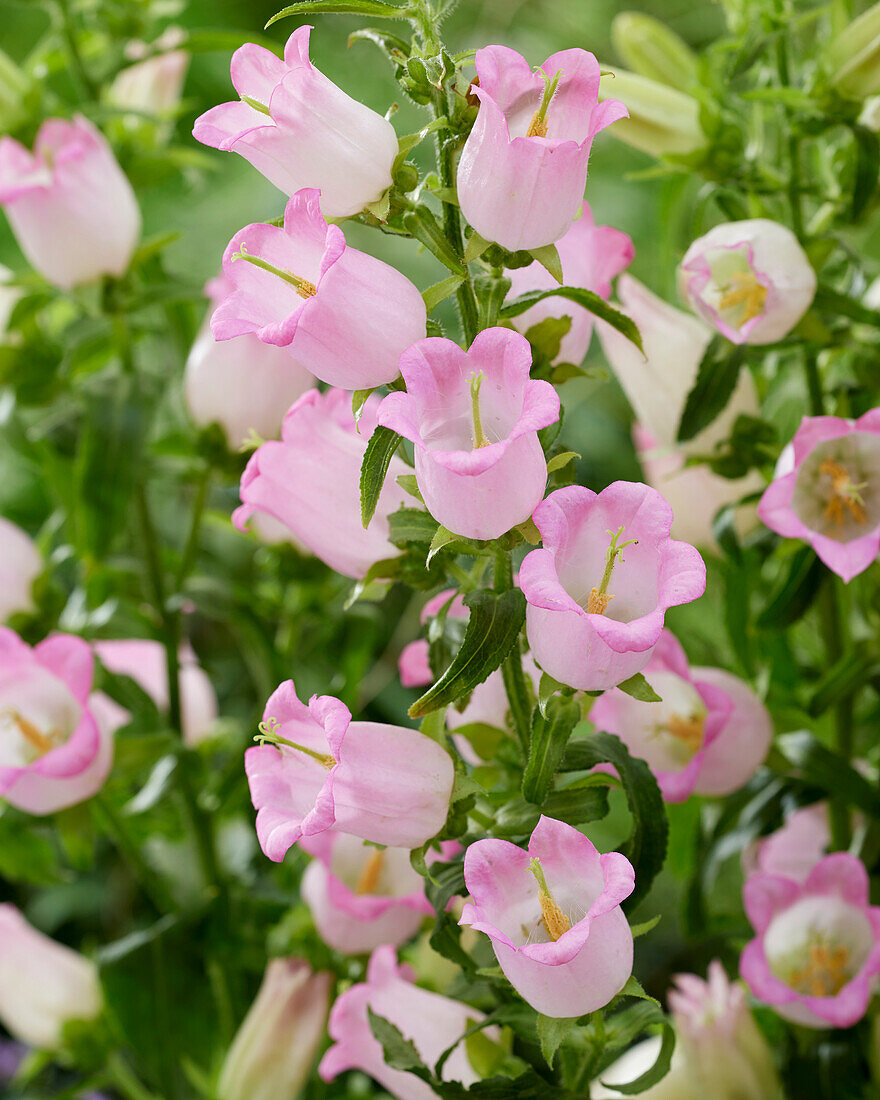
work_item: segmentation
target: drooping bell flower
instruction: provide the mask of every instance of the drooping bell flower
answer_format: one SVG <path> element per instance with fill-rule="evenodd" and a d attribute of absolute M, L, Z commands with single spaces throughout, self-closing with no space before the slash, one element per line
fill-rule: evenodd
<path fill-rule="evenodd" d="M 187 358 L 184 379 L 184 392 L 190 414 L 197 425 L 206 426 L 216 422 L 223 428 L 230 449 L 236 449 L 255 435 L 263 439 L 278 439 L 285 413 L 294 402 L 315 384 L 314 376 L 292 357 L 286 348 L 267 344 L 251 333 L 227 340 L 215 340 L 207 317 Z M 215 305 L 233 291 L 233 287 L 224 275 L 207 283 L 206 291 Z"/>
<path fill-rule="evenodd" d="M 323 1040 L 329 1008 L 332 977 L 329 973 L 314 973 L 305 961 L 294 958 L 276 958 L 269 962 L 259 991 L 239 1028 L 225 1057 L 217 1083 L 217 1100 L 295 1100 L 308 1079 L 314 1060 Z"/>
<path fill-rule="evenodd" d="M 352 216 L 379 199 L 392 183 L 391 168 L 399 150 L 395 130 L 385 118 L 350 97 L 316 69 L 309 60 L 310 26 L 301 26 L 287 40 L 283 62 L 270 51 L 251 43 L 238 48 L 231 59 L 231 79 L 240 99 L 214 107 L 197 119 L 192 133 L 197 140 L 216 149 L 238 152 L 284 193 L 290 196 L 304 188 L 320 189 L 322 213 L 333 218 Z"/>
<path fill-rule="evenodd" d="M 150 697 L 161 711 L 167 709 L 169 702 L 168 678 L 165 649 L 159 642 L 147 639 L 95 640 L 93 647 L 102 664 L 110 672 L 131 677 Z M 218 702 L 212 683 L 190 647 L 181 647 L 179 658 L 179 675 L 182 734 L 186 744 L 195 745 L 207 738 L 218 716 Z M 130 721 L 130 715 L 125 714 L 123 720 Z"/>
<path fill-rule="evenodd" d="M 226 340 L 252 333 L 267 344 L 284 347 L 300 366 L 328 384 L 353 390 L 379 386 L 397 377 L 400 353 L 426 334 L 426 306 L 417 288 L 392 266 L 348 246 L 341 228 L 327 223 L 319 210 L 319 191 L 306 189 L 297 192 L 286 205 L 283 227 L 254 222 L 234 235 L 223 256 L 223 271 L 232 288 L 216 308 L 210 324 L 215 340 Z"/>
<path fill-rule="evenodd" d="M 531 350 L 524 336 L 506 329 L 492 328 L 480 332 L 467 352 L 448 339 L 430 338 L 413 345 L 401 356 L 400 367 L 408 392 L 393 392 L 384 398 L 376 416 L 379 422 L 414 442 L 416 479 L 425 504 L 438 522 L 454 533 L 476 539 L 494 539 L 528 518 L 544 494 L 548 467 L 536 432 L 559 419 L 559 396 L 549 382 L 530 379 Z"/>
<path fill-rule="evenodd" d="M 767 219 L 755 219 L 720 224 L 690 245 L 679 268 L 679 285 L 682 296 L 696 313 L 731 341 L 738 344 L 764 345 L 779 341 L 793 329 L 810 306 L 816 290 L 816 275 L 796 237 L 787 227 Z"/>
<path fill-rule="evenodd" d="M 103 1008 L 103 997 L 96 965 L 79 953 L 53 940 L 33 927 L 13 904 L 0 904 L 0 1021 L 11 1035 L 34 1048 L 54 1051 L 62 1044 L 64 1026 L 71 1021 L 91 1021 L 99 1016 Z"/>
<path fill-rule="evenodd" d="M 880 907 L 869 906 L 869 879 L 863 863 L 850 853 L 836 852 L 821 859 L 802 882 L 782 875 L 757 872 L 746 880 L 743 896 L 746 913 L 758 936 L 746 945 L 740 960 L 740 972 L 753 994 L 792 1022 L 816 1028 L 853 1026 L 865 1013 L 880 971 Z"/>
<path fill-rule="evenodd" d="M 794 437 L 792 447 L 758 504 L 758 516 L 765 525 L 782 536 L 807 541 L 827 567 L 847 582 L 865 570 L 876 558 L 880 549 L 880 411 L 878 407 L 854 421 L 828 416 L 804 418 Z"/>
<path fill-rule="evenodd" d="M 70 121 L 51 119 L 44 122 L 36 137 L 33 154 L 11 137 L 0 138 L 0 200 L 22 252 L 34 268 L 50 282 L 63 289 L 94 281 L 103 275 L 121 276 L 127 269 L 141 232 L 141 218 L 134 193 L 103 135 L 81 115 Z"/>
<path fill-rule="evenodd" d="M 43 571 L 43 562 L 37 546 L 26 532 L 0 515 L 0 622 L 4 622 L 14 614 L 34 610 L 33 583 Z"/>
<path fill-rule="evenodd" d="M 585 202 L 582 214 L 557 243 L 565 286 L 588 289 L 606 299 L 610 297 L 613 279 L 631 263 L 634 253 L 633 243 L 628 234 L 609 226 L 596 226 L 589 206 Z M 594 316 L 583 307 L 569 300 L 557 296 L 543 300 L 513 320 L 514 327 L 524 334 L 532 326 L 549 317 L 571 317 L 571 328 L 562 338 L 556 362 L 567 362 L 579 365 L 585 356 L 592 336 Z M 552 289 L 559 285 L 545 267 L 536 261 L 526 267 L 510 270 L 511 289 L 507 297 L 514 298 L 531 291 Z"/>
<path fill-rule="evenodd" d="M 425 880 L 412 868 L 409 849 L 392 847 L 379 848 L 353 836 L 332 830 L 301 840 L 302 847 L 313 856 L 302 878 L 301 893 L 312 914 L 318 933 L 324 942 L 341 953 L 355 955 L 369 952 L 383 944 L 402 945 L 416 933 L 427 915 L 435 912 L 424 893 Z M 446 859 L 459 846 L 447 843 L 443 845 Z"/>
<path fill-rule="evenodd" d="M 643 484 L 616 481 L 597 495 L 581 485 L 553 491 L 534 512 L 533 519 L 542 536 L 543 547 L 530 552 L 521 565 L 519 583 L 527 601 L 526 627 L 530 649 L 540 668 L 559 681 L 580 690 L 601 690 L 613 687 L 644 669 L 660 637 L 667 608 L 696 600 L 705 591 L 705 564 L 693 546 L 670 538 L 672 511 L 659 493 Z"/>
<path fill-rule="evenodd" d="M 616 852 L 601 854 L 583 834 L 565 823 L 542 815 L 531 836 L 527 851 L 506 841 L 486 838 L 467 847 L 463 874 L 472 902 L 465 905 L 459 922 L 489 935 L 498 963 L 515 989 L 539 1013 L 553 1017 L 579 1016 L 605 1006 L 621 989 L 632 972 L 633 938 L 620 904 L 634 889 L 634 871 L 627 858 Z"/>
<path fill-rule="evenodd" d="M 31 649 L 11 629 L 0 628 L 0 796 L 23 811 L 42 816 L 87 800 L 103 786 L 113 760 L 112 732 L 97 722 L 89 706 L 93 674 L 93 657 L 89 644 L 74 636 L 55 634 Z"/>
<path fill-rule="evenodd" d="M 433 1100 L 435 1093 L 428 1084 L 412 1074 L 391 1068 L 385 1063 L 381 1044 L 373 1036 L 368 1017 L 368 1009 L 393 1024 L 413 1044 L 426 1065 L 433 1067 L 443 1053 L 465 1034 L 469 1028 L 485 1019 L 485 1014 L 464 1003 L 420 988 L 413 983 L 413 973 L 408 966 L 397 964 L 395 949 L 390 946 L 381 946 L 373 952 L 368 966 L 366 982 L 352 986 L 336 999 L 330 1015 L 329 1033 L 334 1042 L 321 1061 L 318 1073 L 324 1081 L 331 1081 L 348 1069 L 358 1069 L 370 1076 L 398 1100 Z M 479 1079 L 468 1058 L 464 1042 L 458 1044 L 443 1065 L 442 1080 L 457 1081 L 467 1087 Z M 497 1042 L 498 1030 L 489 1026 L 486 1035 Z"/>
<path fill-rule="evenodd" d="M 551 55 L 537 71 L 532 71 L 523 56 L 506 47 L 494 45 L 478 50 L 474 61 L 478 79 L 470 88 L 480 103 L 478 114 L 459 161 L 456 187 L 463 214 L 479 235 L 510 250 L 538 248 L 558 241 L 568 230 L 582 203 L 592 140 L 598 132 L 627 114 L 625 106 L 615 99 L 598 104 L 600 68 L 593 54 L 575 48 Z"/>
<path fill-rule="evenodd" d="M 388 516 L 410 499 L 395 480 L 410 470 L 399 457 L 392 457 L 374 518 L 365 531 L 360 518 L 360 470 L 367 443 L 375 426 L 378 398 L 371 398 L 363 408 L 358 431 L 351 410 L 351 397 L 344 390 L 334 389 L 323 393 L 312 389 L 293 404 L 284 419 L 281 441 L 270 441 L 256 449 L 243 473 L 240 488 L 242 506 L 233 514 L 233 522 L 243 531 L 253 513 L 264 513 L 283 523 L 296 540 L 337 572 L 350 577 L 363 577 L 373 563 L 394 556 L 399 552 L 388 540 Z"/>
<path fill-rule="evenodd" d="M 773 726 L 765 707 L 745 683 L 723 669 L 691 668 L 679 642 L 668 630 L 664 630 L 643 673 L 662 701 L 658 703 L 642 702 L 616 689 L 604 693 L 591 708 L 590 719 L 596 727 L 621 738 L 634 756 L 644 759 L 653 770 L 665 801 L 682 802 L 692 794 L 725 795 L 744 785 L 762 763 L 772 740 Z"/>
<path fill-rule="evenodd" d="M 298 699 L 292 680 L 281 684 L 267 702 L 261 730 L 267 743 L 246 750 L 245 763 L 253 803 L 258 812 L 256 826 L 262 850 L 272 860 L 280 862 L 289 848 L 304 836 L 314 836 L 330 828 L 390 847 L 416 848 L 434 836 L 446 821 L 454 775 L 452 760 L 442 746 L 417 731 L 375 722 L 352 722 L 350 711 L 337 698 L 313 696 L 307 706 Z"/>
<path fill-rule="evenodd" d="M 789 815 L 781 828 L 766 836 L 759 839 L 742 852 L 743 870 L 748 875 L 759 871 L 804 881 L 812 869 L 828 852 L 832 840 L 828 814 L 828 804 L 822 801 L 798 809 Z"/>

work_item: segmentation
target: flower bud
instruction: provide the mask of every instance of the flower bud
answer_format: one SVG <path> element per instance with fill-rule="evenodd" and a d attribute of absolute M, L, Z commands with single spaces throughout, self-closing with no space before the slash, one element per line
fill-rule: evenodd
<path fill-rule="evenodd" d="M 675 88 L 685 90 L 698 81 L 697 57 L 684 40 L 661 21 L 646 13 L 638 12 L 621 12 L 612 19 L 611 36 L 615 50 L 629 68 L 639 75 Z"/>
<path fill-rule="evenodd" d="M 325 973 L 313 973 L 305 961 L 291 958 L 270 960 L 260 988 L 226 1055 L 217 1084 L 218 1100 L 294 1100 L 304 1085 L 323 1037 L 328 1013 L 332 975 Z"/>
<path fill-rule="evenodd" d="M 32 588 L 34 582 L 43 570 L 43 562 L 36 545 L 27 533 L 7 519 L 0 517 L 0 622 L 5 622 L 15 613 L 32 611 L 34 607 Z"/>
<path fill-rule="evenodd" d="M 857 17 L 833 39 L 828 47 L 826 58 L 832 73 L 831 81 L 842 95 L 855 99 L 861 99 L 880 91 L 880 3 L 877 3 Z"/>
<path fill-rule="evenodd" d="M 173 127 L 173 120 L 180 102 L 190 58 L 186 50 L 168 49 L 138 61 L 119 72 L 107 92 L 108 101 L 115 108 L 132 112 L 123 116 L 123 124 L 127 129 L 140 131 L 144 127 L 159 123 L 155 131 L 161 141 L 167 141 Z M 169 35 L 172 41 L 179 36 Z M 161 40 L 154 47 L 161 47 Z"/>
<path fill-rule="evenodd" d="M 706 149 L 708 142 L 700 123 L 700 104 L 695 98 L 670 86 L 615 66 L 600 80 L 599 101 L 607 100 L 612 96 L 621 100 L 629 111 L 629 117 L 621 119 L 612 131 L 617 138 L 655 157 L 696 154 Z"/>
<path fill-rule="evenodd" d="M 61 1044 L 64 1026 L 71 1020 L 95 1020 L 102 1012 L 103 998 L 96 966 L 82 955 L 46 936 L 31 926 L 13 904 L 0 904 L 0 1021 L 14 1037 L 36 1048 L 54 1050 Z"/>

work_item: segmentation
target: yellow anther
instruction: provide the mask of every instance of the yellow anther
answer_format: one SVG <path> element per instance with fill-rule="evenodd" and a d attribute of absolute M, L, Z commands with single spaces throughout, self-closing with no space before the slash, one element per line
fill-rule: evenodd
<path fill-rule="evenodd" d="M 383 849 L 374 849 L 369 856 L 364 865 L 355 887 L 355 895 L 371 895 L 375 893 L 383 869 L 385 854 Z"/>
<path fill-rule="evenodd" d="M 559 69 L 551 79 L 542 73 L 545 82 L 545 86 L 540 105 L 531 120 L 526 137 L 547 137 L 548 133 L 547 113 L 558 86 L 562 73 Z"/>
<path fill-rule="evenodd" d="M 850 978 L 848 970 L 850 959 L 848 948 L 842 946 L 834 947 L 819 940 L 810 944 L 808 950 L 808 959 L 802 966 L 793 968 L 788 973 L 784 980 L 795 991 L 804 995 L 819 997 L 828 997 L 837 995 Z"/>
<path fill-rule="evenodd" d="M 603 615 L 606 611 L 610 601 L 614 596 L 606 592 L 615 565 L 623 549 L 631 545 L 637 545 L 638 539 L 633 539 L 620 544 L 619 540 L 624 531 L 624 527 L 622 525 L 616 532 L 606 531 L 612 536 L 609 549 L 606 555 L 606 563 L 602 579 L 598 587 L 592 587 L 587 603 L 586 612 Z"/>
<path fill-rule="evenodd" d="M 749 271 L 736 271 L 732 273 L 730 281 L 724 289 L 719 302 L 719 309 L 725 310 L 743 306 L 742 315 L 737 328 L 763 313 L 767 292 L 767 288 L 758 282 L 753 272 Z"/>
<path fill-rule="evenodd" d="M 831 479 L 830 496 L 824 512 L 825 518 L 837 528 L 843 527 L 847 510 L 854 521 L 862 525 L 868 520 L 860 490 L 865 488 L 866 482 L 854 484 L 846 467 L 827 457 L 821 463 L 819 469 L 820 474 Z"/>
<path fill-rule="evenodd" d="M 553 941 L 557 941 L 561 936 L 571 928 L 571 922 L 552 897 L 542 868 L 538 859 L 534 857 L 530 863 L 530 869 L 538 882 L 539 890 L 539 901 L 541 908 L 543 922 L 548 934 Z"/>
<path fill-rule="evenodd" d="M 683 716 L 673 713 L 668 720 L 665 728 L 668 734 L 680 741 L 692 752 L 697 752 L 702 746 L 705 734 L 705 716 L 700 714 L 692 714 L 688 716 Z"/>
<path fill-rule="evenodd" d="M 604 615 L 607 609 L 610 600 L 614 598 L 613 594 L 604 593 L 594 586 L 591 590 L 586 609 L 588 613 Z"/>
<path fill-rule="evenodd" d="M 58 730 L 53 730 L 47 735 L 34 724 L 19 713 L 12 711 L 9 715 L 23 737 L 41 756 L 49 752 L 61 742 L 62 738 Z"/>

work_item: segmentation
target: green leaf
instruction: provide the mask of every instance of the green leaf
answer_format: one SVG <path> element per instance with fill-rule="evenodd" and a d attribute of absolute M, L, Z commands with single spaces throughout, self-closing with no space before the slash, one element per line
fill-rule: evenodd
<path fill-rule="evenodd" d="M 498 317 L 498 312 L 511 286 L 511 280 L 505 277 L 499 278 L 488 275 L 481 275 L 474 279 L 474 288 L 478 305 L 478 326 L 480 330 L 496 326 Z"/>
<path fill-rule="evenodd" d="M 745 347 L 741 345 L 732 345 L 720 335 L 716 335 L 709 343 L 700 363 L 695 382 L 686 400 L 678 428 L 677 438 L 679 442 L 689 441 L 711 424 L 727 405 L 735 389 L 745 354 Z"/>
<path fill-rule="evenodd" d="M 580 705 L 572 698 L 554 694 L 545 706 L 544 712 L 539 708 L 535 709 L 532 720 L 528 759 L 524 769 L 522 783 L 522 794 L 525 800 L 539 806 L 545 802 L 572 731 L 580 718 Z"/>
<path fill-rule="evenodd" d="M 618 689 L 641 702 L 661 702 L 662 700 L 647 681 L 642 673 L 636 673 L 635 675 L 617 685 Z"/>
<path fill-rule="evenodd" d="M 0 807 L 0 876 L 9 883 L 26 883 L 36 885 L 47 885 L 61 881 L 62 876 L 55 848 L 44 833 L 34 827 L 32 818 L 26 818 L 7 807 Z"/>
<path fill-rule="evenodd" d="M 557 1050 L 576 1027 L 577 1017 L 567 1018 L 556 1018 L 539 1014 L 536 1021 L 542 1056 L 548 1065 L 552 1069 Z"/>
<path fill-rule="evenodd" d="M 806 730 L 784 734 L 778 738 L 775 745 L 792 766 L 796 768 L 805 781 L 820 788 L 848 805 L 856 807 L 871 817 L 880 818 L 880 801 L 872 784 L 853 768 L 845 758 L 825 746 Z"/>
<path fill-rule="evenodd" d="M 575 302 L 618 331 L 643 351 L 641 337 L 637 326 L 628 316 L 611 306 L 597 294 L 586 289 L 562 286 L 544 291 L 531 291 L 505 304 L 499 313 L 499 320 L 507 320 L 517 317 L 539 302 L 549 297 L 560 296 Z"/>
<path fill-rule="evenodd" d="M 464 737 L 471 745 L 479 757 L 485 761 L 492 761 L 496 755 L 499 745 L 506 736 L 505 731 L 482 722 L 475 722 L 456 727 L 454 731 L 456 737 Z"/>
<path fill-rule="evenodd" d="M 580 453 L 572 451 L 567 451 L 556 455 L 548 461 L 547 465 L 548 473 L 551 473 L 566 466 L 570 462 L 581 458 Z"/>
<path fill-rule="evenodd" d="M 549 794 L 540 809 L 546 815 L 576 826 L 604 818 L 609 813 L 608 791 L 615 781 L 613 776 L 603 775 L 601 785 L 594 782 L 579 782 L 560 790 L 556 790 Z"/>
<path fill-rule="evenodd" d="M 785 628 L 800 619 L 813 603 L 825 578 L 825 569 L 811 547 L 802 547 L 792 554 L 784 566 L 768 598 L 767 603 L 755 620 L 755 624 L 759 629 L 778 630 Z"/>
<path fill-rule="evenodd" d="M 636 1095 L 647 1090 L 660 1082 L 669 1071 L 676 1040 L 674 1031 L 664 1017 L 661 1047 L 654 1065 L 633 1081 L 626 1084 L 615 1084 L 609 1087 L 625 1095 Z"/>
<path fill-rule="evenodd" d="M 433 285 L 421 293 L 428 313 L 432 312 L 438 304 L 454 294 L 466 279 L 464 275 L 454 275 Z"/>
<path fill-rule="evenodd" d="M 410 544 L 431 544 L 439 529 L 437 522 L 429 513 L 421 509 L 402 507 L 389 516 L 389 539 L 394 545 L 403 546 Z"/>
<path fill-rule="evenodd" d="M 551 362 L 560 355 L 562 338 L 570 331 L 572 324 L 572 318 L 568 315 L 560 317 L 546 317 L 541 321 L 529 327 L 525 334 L 536 355 L 542 356 Z"/>
<path fill-rule="evenodd" d="M 467 264 L 479 258 L 486 250 L 490 246 L 489 242 L 476 233 L 473 233 L 467 242 L 463 261 Z"/>
<path fill-rule="evenodd" d="M 877 655 L 860 646 L 853 652 L 846 653 L 827 671 L 813 691 L 806 708 L 810 717 L 818 717 L 841 700 L 850 696 L 864 684 L 874 679 L 880 672 L 880 662 Z"/>
<path fill-rule="evenodd" d="M 353 391 L 352 396 L 352 412 L 354 417 L 356 429 L 358 425 L 365 405 L 370 396 L 374 392 L 374 388 L 362 389 Z"/>
<path fill-rule="evenodd" d="M 560 256 L 554 243 L 534 249 L 529 250 L 534 259 L 543 266 L 561 286 L 563 283 L 563 274 Z"/>
<path fill-rule="evenodd" d="M 404 475 L 399 475 L 396 479 L 397 484 L 406 492 L 421 503 L 425 504 L 418 486 L 415 474 L 406 474 Z"/>
<path fill-rule="evenodd" d="M 857 223 L 871 207 L 871 202 L 876 193 L 880 176 L 880 141 L 877 134 L 865 127 L 857 126 L 852 129 L 856 147 L 855 168 L 852 198 L 849 213 L 849 221 Z"/>
<path fill-rule="evenodd" d="M 356 41 L 368 41 L 377 46 L 393 64 L 397 65 L 406 60 L 410 55 L 411 47 L 405 40 L 389 32 L 372 28 L 363 28 L 350 33 L 346 44 L 350 48 Z"/>
<path fill-rule="evenodd" d="M 548 705 L 550 700 L 556 692 L 560 692 L 572 694 L 572 689 L 567 687 L 544 672 L 541 676 L 539 683 L 538 698 L 538 704 L 541 712 L 546 718 L 548 713 Z"/>
<path fill-rule="evenodd" d="M 341 14 L 354 14 L 380 18 L 407 19 L 410 13 L 408 8 L 398 6 L 378 0 L 298 0 L 273 15 L 265 25 L 264 29 L 285 18 L 296 16 L 310 16 L 318 13 Z"/>
<path fill-rule="evenodd" d="M 384 1017 L 377 1015 L 368 1005 L 367 1012 L 371 1033 L 382 1046 L 384 1062 L 391 1068 L 403 1072 L 417 1072 L 425 1078 L 429 1078 L 430 1074 L 412 1042 L 404 1037 L 398 1028 Z"/>
<path fill-rule="evenodd" d="M 409 710 L 410 717 L 417 718 L 441 707 L 448 706 L 482 682 L 503 662 L 517 640 L 525 615 L 525 598 L 518 588 L 499 594 L 487 589 L 478 589 L 469 594 L 463 599 L 470 612 L 462 645 L 452 662 L 440 678 Z"/>
<path fill-rule="evenodd" d="M 426 559 L 426 568 L 430 566 L 432 560 L 437 553 L 444 547 L 453 542 L 460 541 L 460 537 L 447 529 L 441 525 L 437 529 L 431 541 L 428 553 Z"/>
<path fill-rule="evenodd" d="M 403 220 L 405 228 L 439 260 L 455 274 L 465 278 L 468 272 L 450 244 L 443 230 L 429 208 L 421 204 L 415 210 L 405 215 Z"/>
<path fill-rule="evenodd" d="M 648 920 L 631 926 L 631 932 L 634 939 L 642 936 L 653 930 L 658 924 L 662 918 L 662 914 L 657 914 L 655 917 Z"/>
<path fill-rule="evenodd" d="M 401 440 L 401 436 L 387 427 L 378 426 L 374 431 L 367 445 L 361 468 L 360 481 L 361 513 L 363 528 L 367 528 L 375 512 L 391 459 Z"/>

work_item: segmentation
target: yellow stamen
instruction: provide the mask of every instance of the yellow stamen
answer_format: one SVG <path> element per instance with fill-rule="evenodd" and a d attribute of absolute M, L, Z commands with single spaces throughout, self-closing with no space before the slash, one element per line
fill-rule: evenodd
<path fill-rule="evenodd" d="M 866 487 L 866 482 L 854 484 L 846 468 L 828 457 L 822 461 L 819 468 L 820 474 L 829 478 L 831 482 L 831 493 L 824 512 L 825 518 L 837 528 L 843 527 L 846 510 L 859 525 L 867 522 L 867 516 L 860 490 Z"/>
<path fill-rule="evenodd" d="M 591 590 L 586 609 L 588 613 L 604 615 L 607 609 L 610 600 L 614 598 L 613 594 L 603 593 L 594 586 Z"/>
<path fill-rule="evenodd" d="M 625 528 L 621 526 L 616 532 L 606 531 L 612 536 L 610 545 L 606 557 L 606 564 L 600 586 L 592 588 L 587 603 L 586 612 L 603 615 L 606 611 L 609 603 L 614 596 L 606 592 L 616 562 L 623 549 L 630 545 L 637 545 L 638 539 L 633 539 L 623 543 L 618 542 Z"/>
<path fill-rule="evenodd" d="M 719 302 L 719 308 L 723 310 L 743 306 L 743 312 L 738 327 L 740 327 L 763 312 L 767 293 L 767 288 L 760 284 L 752 271 L 733 271 L 730 281 L 725 288 Z"/>
<path fill-rule="evenodd" d="M 244 260 L 279 277 L 293 286 L 300 297 L 306 299 L 317 294 L 317 290 L 315 284 L 308 280 L 297 275 L 291 271 L 278 268 L 260 257 L 252 256 L 248 253 L 246 244 L 242 241 L 239 251 L 232 255 L 232 261 Z"/>
<path fill-rule="evenodd" d="M 820 941 L 809 944 L 808 959 L 802 966 L 792 968 L 784 979 L 791 988 L 804 995 L 823 997 L 836 996 L 849 980 L 848 965 L 850 961 L 848 948 L 842 946 L 834 947 Z"/>
<path fill-rule="evenodd" d="M 702 746 L 705 733 L 705 715 L 694 714 L 684 717 L 675 713 L 670 716 L 666 724 L 666 731 L 673 737 L 685 744 L 687 748 L 693 752 L 697 752 Z"/>
<path fill-rule="evenodd" d="M 526 136 L 531 137 L 537 136 L 542 137 L 547 137 L 548 133 L 547 113 L 558 86 L 562 73 L 559 69 L 551 79 L 544 74 L 545 86 L 541 102 L 530 123 Z"/>
<path fill-rule="evenodd" d="M 53 730 L 48 734 L 43 733 L 39 728 L 23 716 L 14 711 L 9 715 L 26 741 L 42 755 L 53 749 L 61 740 L 61 736 L 58 731 Z"/>
<path fill-rule="evenodd" d="M 363 868 L 355 887 L 355 895 L 370 895 L 375 893 L 384 865 L 384 849 L 374 849 L 369 856 Z"/>
<path fill-rule="evenodd" d="M 483 431 L 479 399 L 480 388 L 485 378 L 484 372 L 480 371 L 472 376 L 470 383 L 473 427 L 473 443 L 474 449 L 479 449 L 490 445 L 490 441 Z"/>
<path fill-rule="evenodd" d="M 324 754 L 280 736 L 277 732 L 278 720 L 272 717 L 266 721 L 260 722 L 258 726 L 260 733 L 254 738 L 261 746 L 268 742 L 277 746 L 284 745 L 308 756 L 329 770 L 336 766 L 337 760 L 330 754 Z"/>
<path fill-rule="evenodd" d="M 571 922 L 554 900 L 549 890 L 543 870 L 538 859 L 534 857 L 530 863 L 530 869 L 538 882 L 539 890 L 539 898 L 542 914 L 542 920 L 549 935 L 553 941 L 557 941 L 561 936 L 571 928 Z"/>

